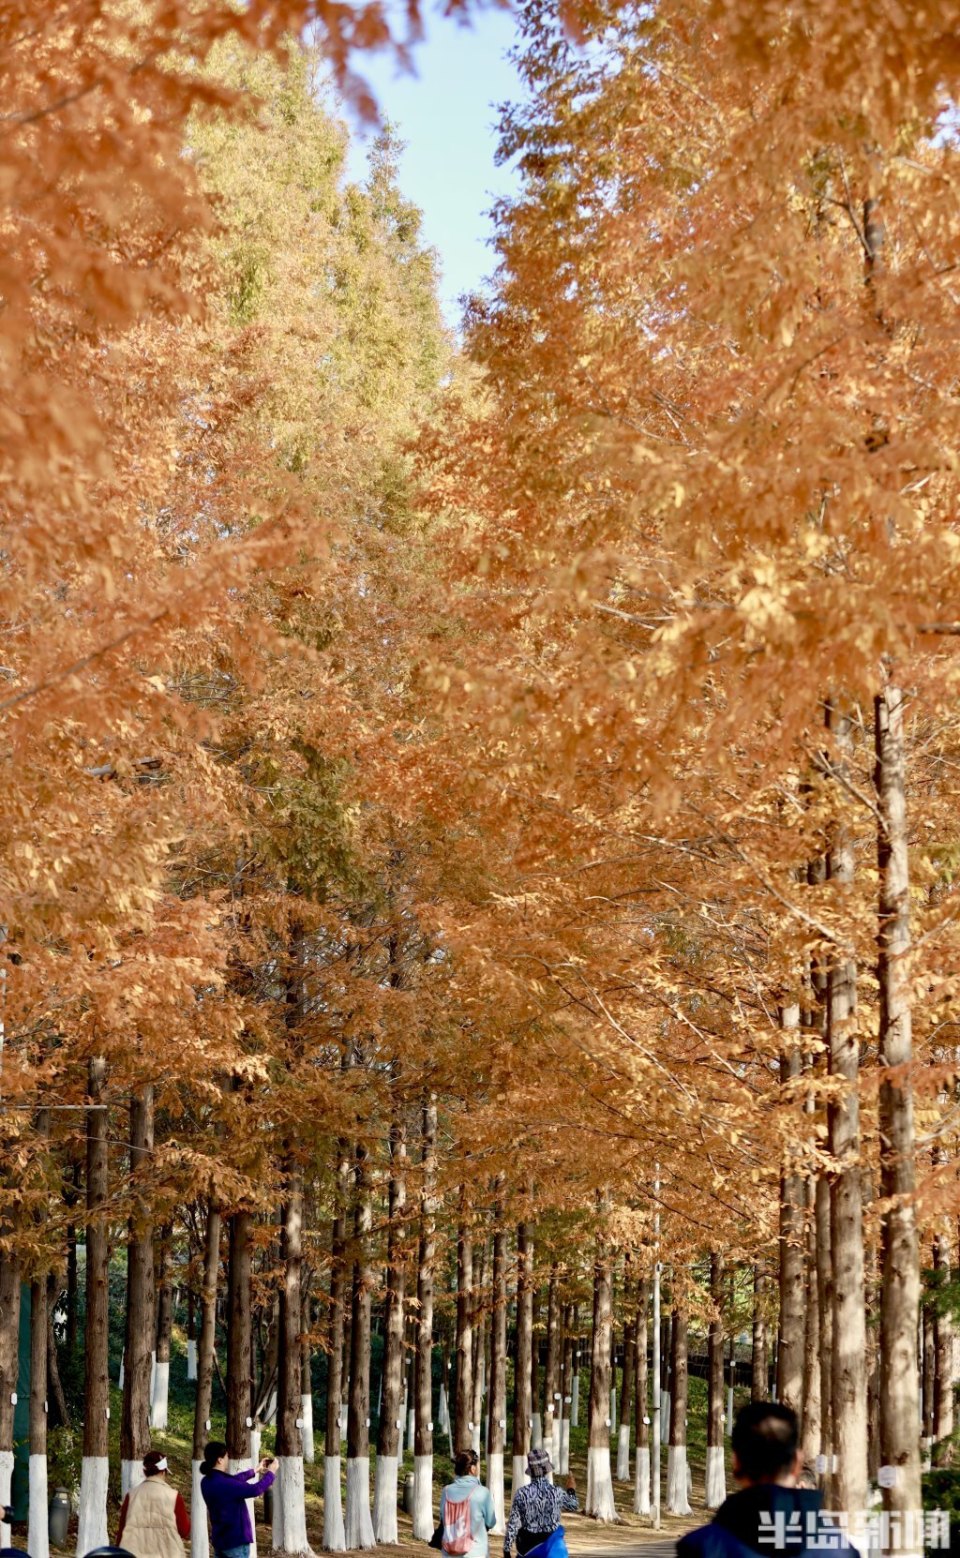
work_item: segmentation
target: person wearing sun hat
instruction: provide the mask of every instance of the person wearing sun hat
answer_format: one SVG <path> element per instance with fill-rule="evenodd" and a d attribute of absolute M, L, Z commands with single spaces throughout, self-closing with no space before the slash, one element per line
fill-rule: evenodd
<path fill-rule="evenodd" d="M 143 1458 L 144 1480 L 127 1494 L 122 1504 L 116 1546 L 122 1546 L 136 1558 L 185 1558 L 184 1540 L 190 1537 L 190 1518 L 181 1495 L 168 1481 L 168 1461 L 160 1451 L 150 1451 Z"/>
<path fill-rule="evenodd" d="M 534 1448 L 528 1452 L 527 1465 L 530 1482 L 514 1491 L 504 1539 L 504 1558 L 509 1558 L 514 1544 L 519 1558 L 525 1558 L 543 1546 L 548 1550 L 538 1558 L 555 1558 L 564 1548 L 561 1514 L 579 1511 L 579 1506 L 574 1479 L 568 1475 L 566 1489 L 561 1489 L 548 1479 L 553 1468 L 548 1452 L 543 1448 Z"/>

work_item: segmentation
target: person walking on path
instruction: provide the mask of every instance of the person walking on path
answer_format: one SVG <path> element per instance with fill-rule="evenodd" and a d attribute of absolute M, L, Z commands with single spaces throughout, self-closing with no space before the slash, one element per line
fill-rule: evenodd
<path fill-rule="evenodd" d="M 740 1489 L 721 1504 L 711 1523 L 688 1533 L 677 1542 L 677 1558 L 752 1558 L 755 1553 L 771 1558 L 778 1553 L 788 1553 L 793 1557 L 828 1550 L 832 1558 L 859 1558 L 843 1532 L 823 1510 L 820 1492 L 798 1485 L 803 1472 L 797 1415 L 789 1406 L 776 1402 L 754 1401 L 740 1410 L 731 1435 L 733 1473 Z"/>
<path fill-rule="evenodd" d="M 488 1533 L 496 1524 L 496 1512 L 491 1492 L 480 1482 L 478 1473 L 479 1457 L 473 1449 L 464 1449 L 455 1458 L 455 1480 L 443 1489 L 440 1507 L 441 1547 L 444 1552 L 469 1558 L 488 1558 Z"/>
<path fill-rule="evenodd" d="M 248 1558 L 254 1534 L 248 1503 L 272 1485 L 275 1479 L 276 1461 L 270 1457 L 262 1457 L 255 1472 L 251 1467 L 232 1475 L 227 1472 L 228 1460 L 226 1445 L 215 1440 L 206 1446 L 201 1467 L 201 1493 L 210 1516 L 212 1546 L 218 1558 Z"/>
<path fill-rule="evenodd" d="M 190 1518 L 181 1494 L 168 1480 L 168 1462 L 161 1452 L 151 1450 L 143 1458 L 144 1481 L 127 1493 L 122 1503 L 116 1545 L 122 1546 L 136 1558 L 185 1558 L 184 1542 L 191 1534 Z"/>
<path fill-rule="evenodd" d="M 579 1506 L 574 1479 L 568 1475 L 566 1486 L 563 1490 L 548 1480 L 548 1474 L 554 1469 L 545 1448 L 535 1448 L 528 1451 L 527 1468 L 531 1481 L 514 1492 L 504 1538 L 504 1558 L 509 1558 L 514 1544 L 519 1558 L 524 1558 L 545 1543 L 554 1532 L 561 1532 L 560 1539 L 551 1544 L 550 1555 L 564 1551 L 566 1546 L 562 1539 L 561 1513 L 578 1512 Z"/>

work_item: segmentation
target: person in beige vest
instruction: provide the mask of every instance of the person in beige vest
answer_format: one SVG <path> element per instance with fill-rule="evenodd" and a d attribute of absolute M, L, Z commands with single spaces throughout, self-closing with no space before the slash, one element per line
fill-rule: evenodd
<path fill-rule="evenodd" d="M 143 1458 L 144 1481 L 126 1495 L 121 1510 L 116 1546 L 122 1546 L 136 1558 L 185 1558 L 184 1540 L 190 1537 L 190 1518 L 181 1495 L 168 1481 L 168 1464 L 161 1452 L 151 1451 Z"/>

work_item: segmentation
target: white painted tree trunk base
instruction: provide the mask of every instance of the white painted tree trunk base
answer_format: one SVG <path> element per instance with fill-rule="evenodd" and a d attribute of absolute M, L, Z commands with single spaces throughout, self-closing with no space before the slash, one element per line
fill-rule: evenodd
<path fill-rule="evenodd" d="M 625 1482 L 630 1482 L 630 1429 L 628 1424 L 621 1423 L 618 1432 L 617 1467 L 616 1476 L 618 1481 Z"/>
<path fill-rule="evenodd" d="M 316 1459 L 312 1393 L 302 1393 L 301 1398 L 301 1418 L 302 1422 L 301 1435 L 304 1461 L 308 1464 L 314 1464 Z"/>
<path fill-rule="evenodd" d="M 188 1381 L 196 1381 L 198 1376 L 197 1366 L 198 1362 L 197 1347 L 197 1342 L 193 1339 L 188 1339 L 187 1344 L 187 1372 L 186 1376 Z"/>
<path fill-rule="evenodd" d="M 637 1448 L 635 1462 L 634 1499 L 634 1512 L 640 1515 L 650 1515 L 651 1509 L 650 1454 L 649 1447 L 643 1446 Z"/>
<path fill-rule="evenodd" d="M 346 1550 L 345 1534 L 340 1483 L 340 1455 L 324 1457 L 324 1502 L 323 1549 L 330 1552 L 342 1552 Z"/>
<path fill-rule="evenodd" d="M 479 1456 L 481 1449 L 481 1429 L 479 1424 L 475 1424 L 471 1431 L 471 1447 Z"/>
<path fill-rule="evenodd" d="M 0 1451 L 0 1506 L 7 1507 L 12 1503 L 12 1480 L 14 1464 L 14 1454 L 12 1450 Z M 6 1523 L 0 1522 L 0 1545 L 8 1547 L 12 1544 L 11 1527 Z"/>
<path fill-rule="evenodd" d="M 511 1495 L 515 1494 L 520 1487 L 524 1486 L 529 1479 L 526 1474 L 526 1457 L 522 1455 L 512 1455 L 512 1478 Z"/>
<path fill-rule="evenodd" d="M 722 1445 L 713 1445 L 706 1448 L 705 1501 L 707 1509 L 718 1509 L 726 1497 L 724 1453 Z"/>
<path fill-rule="evenodd" d="M 671 1398 L 669 1392 L 661 1392 L 661 1441 L 665 1443 L 669 1440 L 671 1412 Z"/>
<path fill-rule="evenodd" d="M 573 1378 L 572 1398 L 570 1419 L 571 1425 L 575 1428 L 579 1426 L 579 1406 L 580 1384 L 579 1372 Z"/>
<path fill-rule="evenodd" d="M 542 1448 L 544 1443 L 543 1428 L 541 1414 L 535 1411 L 532 1416 L 531 1429 L 531 1448 Z"/>
<path fill-rule="evenodd" d="M 451 1429 L 447 1392 L 445 1386 L 441 1383 L 438 1406 L 438 1423 L 440 1432 L 449 1437 Z"/>
<path fill-rule="evenodd" d="M 31 1558 L 49 1558 L 48 1466 L 46 1454 L 30 1454 L 28 1468 L 29 1498 L 28 1527 L 28 1551 Z"/>
<path fill-rule="evenodd" d="M 567 1475 L 569 1471 L 570 1420 L 565 1418 L 560 1425 L 560 1443 L 557 1463 L 559 1471 L 562 1475 Z"/>
<path fill-rule="evenodd" d="M 414 1456 L 414 1489 L 413 1534 L 414 1540 L 429 1541 L 435 1529 L 433 1514 L 433 1454 L 423 1454 Z"/>
<path fill-rule="evenodd" d="M 727 1406 L 725 1427 L 728 1438 L 732 1433 L 734 1418 L 734 1391 L 731 1385 L 727 1391 Z"/>
<path fill-rule="evenodd" d="M 493 1529 L 495 1533 L 503 1533 L 505 1529 L 504 1457 L 501 1452 L 487 1454 L 487 1485 L 493 1499 L 496 1521 Z"/>
<path fill-rule="evenodd" d="M 348 1551 L 366 1549 L 376 1545 L 370 1502 L 370 1457 L 348 1457 L 346 1464 L 346 1495 L 345 1538 Z"/>
<path fill-rule="evenodd" d="M 259 1460 L 259 1448 L 260 1434 L 252 1430 L 250 1436 L 251 1456 L 228 1460 L 228 1470 L 231 1475 L 241 1471 L 253 1468 Z M 257 1558 L 256 1522 L 251 1511 L 251 1525 L 253 1533 L 253 1538 L 250 1547 L 250 1558 Z"/>
<path fill-rule="evenodd" d="M 77 1544 L 78 1558 L 82 1558 L 95 1548 L 109 1544 L 107 1517 L 107 1498 L 109 1475 L 109 1457 L 86 1457 L 82 1458 Z"/>
<path fill-rule="evenodd" d="M 415 1409 L 411 1408 L 408 1412 L 407 1419 L 407 1438 L 406 1449 L 408 1454 L 413 1454 L 415 1449 Z"/>
<path fill-rule="evenodd" d="M 122 1354 L 121 1359 L 118 1376 L 118 1388 L 121 1392 L 124 1386 L 125 1378 L 125 1354 Z"/>
<path fill-rule="evenodd" d="M 129 1460 L 123 1459 L 121 1463 L 121 1493 L 122 1497 L 140 1485 L 145 1479 L 145 1475 L 142 1460 Z"/>
<path fill-rule="evenodd" d="M 157 1359 L 155 1350 L 151 1352 L 150 1400 L 152 1405 L 155 1392 L 157 1368 Z"/>
<path fill-rule="evenodd" d="M 339 1423 L 340 1433 L 342 1439 L 346 1438 L 348 1430 L 348 1419 L 349 1411 L 348 1404 L 345 1402 L 341 1404 Z"/>
<path fill-rule="evenodd" d="M 615 1387 L 611 1387 L 610 1395 L 609 1410 L 611 1430 L 611 1436 L 613 1432 L 613 1425 L 617 1425 L 617 1392 Z"/>
<path fill-rule="evenodd" d="M 558 1418 L 554 1418 L 548 1447 L 552 1463 L 559 1473 L 561 1456 L 561 1423 Z"/>
<path fill-rule="evenodd" d="M 585 1510 L 587 1515 L 604 1522 L 612 1522 L 617 1520 L 612 1481 L 610 1446 L 589 1446 L 587 1454 L 587 1488 Z"/>
<path fill-rule="evenodd" d="M 200 1468 L 202 1463 L 198 1460 L 192 1460 L 191 1495 L 191 1558 L 209 1558 L 210 1549 L 207 1516 L 201 1490 L 202 1473 Z"/>
<path fill-rule="evenodd" d="M 688 1495 L 687 1451 L 685 1446 L 669 1446 L 668 1451 L 667 1484 L 667 1509 L 670 1514 L 683 1515 L 691 1513 Z"/>
<path fill-rule="evenodd" d="M 156 1373 L 150 1413 L 150 1427 L 155 1430 L 166 1431 L 168 1424 L 169 1383 L 170 1365 L 168 1361 L 158 1361 L 156 1365 Z"/>
<path fill-rule="evenodd" d="M 306 1523 L 304 1466 L 302 1456 L 281 1456 L 278 1460 L 278 1474 L 275 1485 L 273 1534 L 274 1550 L 288 1554 L 309 1555 L 311 1551 L 307 1534 Z"/>
<path fill-rule="evenodd" d="M 398 1491 L 399 1457 L 378 1455 L 376 1459 L 373 1516 L 373 1524 L 376 1543 L 383 1545 L 393 1545 L 399 1542 L 397 1517 L 398 1511 Z"/>

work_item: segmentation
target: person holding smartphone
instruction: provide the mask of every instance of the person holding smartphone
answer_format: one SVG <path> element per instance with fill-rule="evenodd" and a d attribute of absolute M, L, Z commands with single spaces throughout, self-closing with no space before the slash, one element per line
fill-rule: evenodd
<path fill-rule="evenodd" d="M 214 1440 L 206 1446 L 201 1467 L 201 1493 L 210 1516 L 212 1546 L 218 1558 L 249 1558 L 254 1532 L 248 1503 L 266 1491 L 274 1483 L 277 1463 L 273 1457 L 262 1457 L 256 1469 L 251 1468 L 232 1474 L 228 1472 L 227 1445 Z"/>

